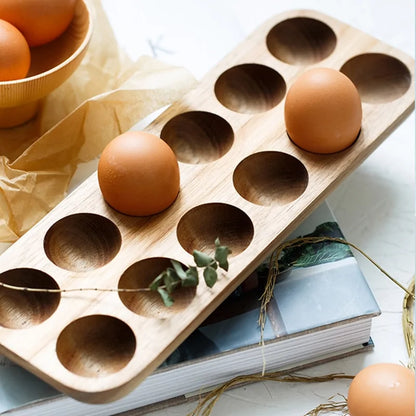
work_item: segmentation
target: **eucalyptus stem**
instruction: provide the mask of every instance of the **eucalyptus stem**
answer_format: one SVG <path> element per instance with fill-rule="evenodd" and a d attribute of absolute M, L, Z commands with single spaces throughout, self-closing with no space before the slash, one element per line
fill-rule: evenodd
<path fill-rule="evenodd" d="M 160 273 L 152 282 L 148 288 L 159 293 L 165 305 L 165 306 L 173 306 L 174 300 L 170 294 L 179 287 L 193 287 L 199 285 L 199 275 L 198 268 L 203 269 L 203 275 L 206 285 L 211 289 L 217 281 L 218 277 L 217 269 L 220 268 L 227 271 L 229 266 L 228 261 L 228 256 L 232 251 L 226 246 L 221 245 L 219 238 L 215 239 L 215 251 L 214 258 L 198 250 L 193 250 L 194 266 L 188 266 L 185 270 L 182 266 L 182 264 L 174 260 L 171 260 L 172 265 Z"/>
<path fill-rule="evenodd" d="M 179 261 L 171 260 L 172 265 L 160 273 L 151 283 L 149 287 L 141 288 L 112 288 L 84 287 L 62 289 L 58 288 L 39 288 L 18 286 L 3 282 L 0 282 L 0 287 L 7 289 L 24 292 L 41 293 L 62 293 L 85 292 L 89 291 L 98 292 L 137 293 L 155 291 L 159 293 L 163 301 L 166 306 L 171 306 L 174 301 L 171 295 L 173 291 L 181 287 L 188 287 L 197 286 L 199 282 L 198 267 L 203 269 L 203 274 L 205 282 L 208 287 L 213 287 L 216 282 L 218 277 L 217 271 L 218 267 L 228 272 L 228 256 L 232 251 L 226 246 L 222 246 L 218 237 L 215 241 L 215 253 L 213 257 L 194 249 L 193 256 L 197 266 L 189 266 L 185 271 Z"/>
<path fill-rule="evenodd" d="M 283 250 L 289 247 L 298 247 L 310 243 L 318 243 L 326 241 L 336 242 L 347 245 L 356 250 L 364 256 L 394 283 L 404 291 L 411 300 L 415 301 L 415 295 L 411 288 L 407 288 L 395 279 L 369 256 L 354 244 L 340 238 L 330 237 L 301 237 L 284 243 L 279 246 L 270 257 L 269 268 L 269 274 L 264 291 L 260 298 L 261 304 L 259 322 L 261 328 L 263 331 L 265 323 L 267 306 L 273 296 L 273 291 L 279 271 L 279 258 Z M 232 252 L 229 248 L 221 245 L 218 238 L 215 240 L 216 249 L 214 258 L 195 250 L 193 254 L 197 266 L 209 271 L 203 274 L 207 284 L 210 288 L 215 284 L 217 276 L 213 273 L 218 267 L 228 271 L 228 255 Z M 45 293 L 63 293 L 92 291 L 99 292 L 148 292 L 152 290 L 152 285 L 145 288 L 82 288 L 56 289 L 25 287 L 0 282 L 0 287 L 17 291 Z M 156 286 L 162 289 L 167 289 L 169 285 L 162 282 Z M 172 261 L 174 265 L 175 273 L 180 274 L 179 268 L 177 268 L 178 262 Z M 188 281 L 189 285 L 194 285 L 194 281 Z M 195 266 L 189 266 L 189 269 L 195 270 Z M 175 279 L 175 285 L 180 286 Z"/>
<path fill-rule="evenodd" d="M 17 291 L 27 292 L 44 293 L 60 293 L 83 292 L 91 291 L 98 292 L 129 292 L 133 293 L 138 292 L 150 292 L 151 289 L 149 287 L 145 288 L 107 288 L 89 287 L 83 288 L 81 287 L 65 289 L 56 289 L 38 288 L 17 286 L 1 282 L 0 281 L 0 287 Z"/>

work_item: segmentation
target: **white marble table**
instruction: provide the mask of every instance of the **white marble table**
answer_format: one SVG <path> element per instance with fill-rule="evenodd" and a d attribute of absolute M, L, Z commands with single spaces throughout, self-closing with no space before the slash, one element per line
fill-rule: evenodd
<path fill-rule="evenodd" d="M 414 35 L 415 13 L 413 0 L 293 0 L 285 2 L 277 0 L 177 0 L 173 1 L 165 0 L 103 0 L 118 39 L 132 57 L 136 57 L 143 53 L 155 53 L 161 60 L 187 67 L 198 79 L 254 29 L 266 19 L 287 9 L 313 8 L 351 24 L 414 56 Z M 414 273 L 415 234 L 414 197 L 414 114 L 404 121 L 379 148 L 329 196 L 328 200 L 348 240 L 360 247 L 405 285 L 409 283 Z M 349 380 L 310 385 L 263 382 L 228 391 L 214 408 L 213 415 L 264 416 L 272 415 L 293 416 L 304 414 L 336 393 L 347 394 Z M 408 358 L 402 332 L 401 316 L 403 293 L 364 258 L 356 255 L 383 313 L 375 320 L 371 335 L 376 345 L 372 352 L 347 358 L 309 369 L 306 374 L 325 374 L 335 372 L 354 374 L 367 365 L 378 362 L 407 362 Z M 153 412 L 151 416 L 171 416 L 184 415 L 195 407 L 193 403 Z"/>

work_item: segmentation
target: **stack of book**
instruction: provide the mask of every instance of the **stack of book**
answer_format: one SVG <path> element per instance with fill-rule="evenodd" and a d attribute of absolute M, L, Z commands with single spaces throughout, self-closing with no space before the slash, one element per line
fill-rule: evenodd
<path fill-rule="evenodd" d="M 323 362 L 371 349 L 373 345 L 370 337 L 372 319 L 381 312 L 348 244 L 327 241 L 285 249 L 279 261 L 280 273 L 274 289 L 274 296 L 268 307 L 266 324 L 264 330 L 264 346 L 260 344 L 261 337 L 259 325 L 260 300 L 268 274 L 269 260 L 265 260 L 257 269 L 162 365 L 130 394 L 115 402 L 99 405 L 92 405 L 79 402 L 58 392 L 34 376 L 4 358 L 0 362 L 0 414 L 19 416 L 54 416 L 58 414 L 69 416 L 100 416 L 111 415 L 136 409 L 135 414 L 145 413 L 153 408 L 183 401 L 198 397 L 200 393 L 237 375 L 259 373 L 266 362 L 266 370 L 288 370 Z M 309 216 L 289 238 L 304 236 L 316 236 L 343 237 L 340 228 L 325 202 Z"/>

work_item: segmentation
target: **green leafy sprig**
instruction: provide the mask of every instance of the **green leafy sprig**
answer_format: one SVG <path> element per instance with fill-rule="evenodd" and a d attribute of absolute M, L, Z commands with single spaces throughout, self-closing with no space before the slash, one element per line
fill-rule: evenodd
<path fill-rule="evenodd" d="M 193 250 L 193 256 L 195 265 L 184 269 L 182 264 L 175 260 L 171 260 L 172 267 L 168 267 L 153 280 L 149 287 L 150 290 L 158 292 L 166 306 L 169 307 L 173 305 L 174 301 L 171 295 L 173 291 L 181 287 L 196 287 L 199 283 L 199 268 L 203 269 L 203 275 L 206 285 L 211 288 L 214 286 L 218 279 L 218 268 L 228 271 L 229 265 L 228 260 L 228 256 L 232 251 L 226 246 L 222 246 L 218 237 L 215 241 L 215 249 L 214 258 L 198 250 Z"/>

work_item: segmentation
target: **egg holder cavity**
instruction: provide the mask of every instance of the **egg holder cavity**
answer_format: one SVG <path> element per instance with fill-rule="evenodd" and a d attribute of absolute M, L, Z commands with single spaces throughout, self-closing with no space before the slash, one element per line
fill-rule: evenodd
<path fill-rule="evenodd" d="M 339 21 L 314 11 L 292 11 L 270 19 L 211 70 L 196 88 L 170 107 L 144 130 L 160 136 L 174 149 L 179 161 L 181 176 L 181 191 L 173 205 L 160 214 L 147 217 L 130 217 L 114 211 L 103 201 L 95 173 L 0 257 L 0 282 L 34 288 L 144 288 L 175 259 L 185 264 L 192 264 L 192 250 L 211 251 L 217 237 L 232 250 L 229 272 L 221 274 L 212 290 L 203 285 L 174 292 L 175 304 L 170 309 L 164 306 L 157 293 L 124 293 L 97 291 L 80 291 L 65 293 L 26 292 L 0 288 L 0 334 L 1 352 L 58 389 L 82 401 L 99 403 L 114 400 L 129 392 L 158 367 L 167 357 L 337 185 L 340 181 L 364 160 L 413 109 L 413 58 Z M 287 136 L 284 123 L 283 102 L 287 89 L 302 72 L 313 66 L 341 68 L 357 86 L 363 99 L 363 120 L 361 133 L 354 144 L 342 152 L 328 155 L 311 154 L 296 147 Z"/>

